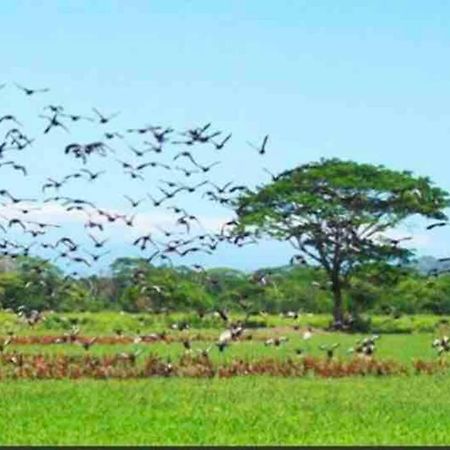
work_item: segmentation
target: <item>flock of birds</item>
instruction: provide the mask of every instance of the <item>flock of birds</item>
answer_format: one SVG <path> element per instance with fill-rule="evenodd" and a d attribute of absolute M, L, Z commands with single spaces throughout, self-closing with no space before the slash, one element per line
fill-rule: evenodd
<path fill-rule="evenodd" d="M 178 131 L 171 127 L 149 125 L 119 129 L 113 125 L 119 113 L 108 114 L 92 107 L 92 114 L 68 112 L 64 106 L 45 103 L 32 118 L 42 120 L 38 134 L 30 137 L 25 126 L 25 119 L 11 113 L 0 114 L 0 172 L 3 180 L 11 179 L 11 186 L 0 186 L 0 255 L 14 260 L 20 256 L 39 256 L 40 261 L 29 269 L 39 275 L 45 271 L 46 261 L 59 264 L 63 261 L 70 270 L 66 278 L 72 279 L 100 263 L 111 251 L 112 238 L 107 233 L 111 226 L 117 225 L 127 230 L 123 233 L 131 238 L 130 244 L 147 262 L 172 264 L 174 256 L 181 258 L 194 254 L 211 254 L 222 241 L 241 247 L 256 242 L 250 233 L 237 234 L 230 232 L 237 221 L 232 218 L 213 231 L 203 226 L 200 218 L 185 207 L 187 203 L 194 206 L 199 199 L 186 199 L 186 195 L 198 194 L 201 199 L 209 200 L 227 208 L 239 194 L 248 191 L 246 186 L 232 182 L 220 183 L 213 174 L 214 168 L 222 163 L 217 157 L 232 139 L 232 134 L 214 130 L 211 123 Z M 27 159 L 50 145 L 37 139 L 54 136 L 62 142 L 57 161 L 49 163 L 45 175 L 31 195 L 18 195 L 14 189 L 28 185 L 13 177 L 6 178 L 7 173 L 30 179 L 33 175 L 33 166 L 27 164 Z M 110 171 L 110 178 L 106 186 L 119 191 L 132 181 L 134 195 L 129 192 L 110 192 L 110 198 L 122 198 L 122 207 L 114 209 L 101 206 L 92 198 Z M 31 109 L 51 91 L 47 88 L 30 88 L 17 84 L 12 87 L 29 99 Z M 142 218 L 155 208 L 161 211 L 167 222 L 166 226 L 142 222 Z M 75 141 L 72 133 L 81 124 L 92 127 L 95 138 Z M 69 217 L 82 224 L 84 237 L 74 238 L 81 233 L 68 233 L 65 223 Z M 195 150 L 200 147 L 214 151 L 215 160 L 205 163 Z M 262 156 L 266 153 L 269 136 L 265 136 L 260 145 L 248 144 Z M 67 163 L 77 166 L 68 173 L 62 173 Z M 70 195 L 74 188 L 83 191 L 84 195 Z M 0 88 L 0 101 L 6 87 L 4 83 Z M 135 194 L 138 185 L 144 192 L 140 195 Z M 202 270 L 202 265 L 195 264 L 193 269 Z M 61 220 L 46 220 L 53 215 Z"/>
<path fill-rule="evenodd" d="M 113 126 L 120 113 L 107 113 L 93 107 L 90 114 L 68 111 L 65 106 L 46 102 L 45 97 L 51 90 L 47 88 L 31 88 L 16 84 L 9 86 L 3 83 L 0 87 L 0 100 L 9 87 L 27 100 L 34 119 L 40 122 L 33 136 L 26 130 L 25 119 L 10 112 L 0 113 L 0 172 L 3 181 L 0 189 L 0 256 L 13 260 L 21 256 L 36 256 L 40 257 L 28 270 L 39 277 L 45 274 L 47 263 L 65 263 L 70 270 L 64 279 L 69 283 L 85 270 L 95 269 L 111 251 L 112 238 L 108 234 L 109 228 L 119 225 L 121 234 L 131 237 L 130 245 L 149 263 L 173 264 L 173 258 L 183 258 L 193 254 L 212 254 L 222 242 L 240 247 L 255 243 L 258 236 L 249 232 L 236 233 L 237 218 L 226 220 L 214 231 L 206 229 L 198 215 L 188 210 L 186 204 L 195 206 L 201 198 L 231 209 L 236 197 L 250 190 L 246 185 L 231 181 L 219 182 L 213 170 L 221 164 L 219 157 L 232 139 L 232 134 L 217 130 L 209 123 L 179 131 L 171 127 L 152 125 L 120 128 Z M 54 162 L 47 164 L 45 174 L 30 195 L 20 195 L 15 192 L 27 186 L 19 177 L 32 178 L 36 162 L 46 157 L 41 152 L 51 144 L 38 141 L 54 135 L 61 144 Z M 118 210 L 102 206 L 94 200 L 95 192 L 105 188 L 115 200 L 121 199 L 122 205 Z M 241 325 L 229 327 L 218 341 L 219 348 L 224 349 L 227 343 L 239 337 L 243 329 Z M 165 226 L 142 222 L 142 216 L 156 209 L 170 219 Z M 267 154 L 269 138 L 266 134 L 258 144 L 248 143 L 250 149 L 261 156 Z M 32 323 L 40 319 L 39 312 L 18 311 Z M 259 273 L 252 276 L 255 283 L 265 286 L 268 282 L 267 274 Z M 72 220 L 81 226 L 80 232 L 68 233 L 67 220 Z M 89 126 L 90 137 L 83 140 L 75 140 L 72 131 L 83 133 Z M 160 286 L 148 286 L 142 282 L 142 291 L 163 292 Z M 293 255 L 290 264 L 305 264 L 305 259 L 300 255 Z M 446 220 L 428 225 L 427 230 L 450 225 Z M 356 347 L 355 352 L 369 352 L 375 349 L 373 343 L 368 346 Z M 117 193 L 128 183 L 132 184 L 134 194 L 127 192 Z M 205 162 L 203 154 L 208 150 L 213 153 L 215 159 Z M 285 341 L 277 337 L 265 344 L 278 346 Z M 205 273 L 202 264 L 192 264 L 193 269 Z M 75 188 L 85 192 L 82 196 L 69 193 Z M 389 240 L 395 245 L 412 237 Z M 322 349 L 328 353 L 335 351 L 333 346 Z M 227 321 L 225 311 L 218 311 L 219 315 Z M 66 165 L 76 166 L 65 174 Z M 142 187 L 143 193 L 136 196 L 137 187 Z M 36 159 L 31 165 L 27 164 L 29 158 Z M 38 282 L 45 286 L 45 276 Z M 4 186 L 5 180 L 10 180 L 10 186 Z M 278 178 L 266 169 L 273 179 Z M 138 272 L 135 279 L 140 282 Z M 440 346 L 445 349 L 448 343 Z"/>
<path fill-rule="evenodd" d="M 198 354 L 208 358 L 211 351 L 214 347 L 221 353 L 238 341 L 253 341 L 253 336 L 242 320 L 232 321 L 228 314 L 225 310 L 218 310 L 211 313 L 217 318 L 222 320 L 225 328 L 213 342 L 205 348 L 194 347 L 193 340 L 189 335 L 190 325 L 187 321 L 176 322 L 171 325 L 169 330 L 156 333 L 145 334 L 137 330 L 129 336 L 134 344 L 164 341 L 174 332 L 178 332 L 185 354 Z M 296 355 L 301 357 L 310 353 L 311 349 L 310 342 L 320 333 L 310 326 L 300 327 L 298 320 L 300 316 L 299 312 L 290 311 L 280 315 L 288 321 L 296 333 L 293 337 L 299 338 L 303 345 L 294 349 Z M 373 358 L 377 349 L 376 345 L 381 336 L 374 333 L 374 335 L 358 339 L 353 346 L 347 349 L 347 354 L 368 360 Z M 79 325 L 73 324 L 71 328 L 53 342 L 57 344 L 69 344 L 80 345 L 85 351 L 89 351 L 99 338 L 95 336 L 88 339 L 80 336 L 81 329 Z M 33 328 L 39 322 L 46 320 L 46 315 L 35 310 L 28 312 L 25 307 L 20 307 L 16 317 Z M 431 347 L 435 349 L 439 358 L 450 353 L 450 337 L 442 336 L 433 340 Z M 322 352 L 327 360 L 335 359 L 337 349 L 342 345 L 340 343 L 320 344 L 317 349 Z M 278 348 L 289 341 L 290 337 L 277 335 L 263 340 L 263 346 Z M 0 353 L 4 352 L 13 342 L 14 332 L 9 330 L 7 338 L 0 342 Z M 131 352 L 124 352 L 120 354 L 121 357 L 135 361 L 138 355 L 142 353 L 142 348 Z M 122 338 L 127 336 L 123 329 L 115 327 L 114 332 L 116 336 Z"/>

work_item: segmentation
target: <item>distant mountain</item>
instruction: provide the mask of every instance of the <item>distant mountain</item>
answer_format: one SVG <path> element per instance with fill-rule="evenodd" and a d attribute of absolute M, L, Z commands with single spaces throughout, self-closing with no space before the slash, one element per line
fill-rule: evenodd
<path fill-rule="evenodd" d="M 415 268 L 422 274 L 427 274 L 431 272 L 439 272 L 443 271 L 450 270 L 450 262 L 440 262 L 437 258 L 430 256 L 424 256 L 419 258 L 411 265 Z"/>

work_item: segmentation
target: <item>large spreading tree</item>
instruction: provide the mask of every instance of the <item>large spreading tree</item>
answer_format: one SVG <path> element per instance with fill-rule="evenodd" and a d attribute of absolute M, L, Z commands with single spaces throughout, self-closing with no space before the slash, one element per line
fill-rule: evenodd
<path fill-rule="evenodd" d="M 344 318 L 343 289 L 348 283 L 352 274 L 359 267 L 372 262 L 391 264 L 406 261 L 413 253 L 401 246 L 401 239 L 388 239 L 385 234 L 413 215 L 438 220 L 447 220 L 444 209 L 450 205 L 448 193 L 437 187 L 426 177 L 417 177 L 408 171 L 395 171 L 379 166 L 335 159 L 323 159 L 318 162 L 303 165 L 275 176 L 270 184 L 259 187 L 240 196 L 235 203 L 238 224 L 234 231 L 239 235 L 248 236 L 250 232 L 259 237 L 269 237 L 290 242 L 299 253 L 294 260 L 321 266 L 327 274 L 334 301 L 333 315 L 336 325 L 342 324 Z"/>

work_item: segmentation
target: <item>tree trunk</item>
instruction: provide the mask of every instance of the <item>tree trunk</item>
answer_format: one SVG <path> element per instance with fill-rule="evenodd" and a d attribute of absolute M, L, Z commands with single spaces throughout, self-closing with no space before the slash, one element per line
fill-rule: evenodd
<path fill-rule="evenodd" d="M 332 278 L 332 289 L 334 305 L 333 310 L 334 325 L 338 328 L 341 328 L 344 323 L 343 322 L 344 317 L 343 306 L 342 296 L 341 281 L 338 276 Z"/>

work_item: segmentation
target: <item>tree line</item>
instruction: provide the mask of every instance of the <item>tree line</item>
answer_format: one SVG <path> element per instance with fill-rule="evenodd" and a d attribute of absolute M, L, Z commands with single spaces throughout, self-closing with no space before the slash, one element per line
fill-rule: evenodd
<path fill-rule="evenodd" d="M 119 258 L 112 263 L 107 275 L 93 275 L 82 278 L 70 278 L 64 275 L 58 267 L 46 262 L 43 270 L 37 275 L 32 269 L 37 263 L 36 258 L 21 257 L 13 261 L 3 258 L 0 262 L 0 300 L 2 308 L 17 311 L 21 306 L 29 309 L 63 311 L 90 311 L 111 310 L 131 312 L 153 312 L 178 311 L 195 312 L 200 316 L 215 310 L 224 310 L 244 313 L 249 316 L 267 313 L 285 313 L 291 311 L 309 313 L 330 313 L 333 309 L 333 295 L 329 288 L 329 280 L 324 270 L 319 267 L 286 266 L 260 269 L 251 273 L 229 268 L 218 268 L 197 270 L 187 267 L 154 266 L 140 258 Z M 410 264 L 400 267 L 387 264 L 372 263 L 358 268 L 343 291 L 343 300 L 346 310 L 355 317 L 365 313 L 389 314 L 394 315 L 421 313 L 450 314 L 450 274 L 431 276 L 420 272 L 415 264 Z"/>
<path fill-rule="evenodd" d="M 341 328 L 365 311 L 382 312 L 393 314 L 428 312 L 446 315 L 450 310 L 450 278 L 438 271 L 432 277 L 421 274 L 411 263 L 414 252 L 400 243 L 413 237 L 390 238 L 389 234 L 407 219 L 414 216 L 433 221 L 426 229 L 450 225 L 445 211 L 450 205 L 450 194 L 438 187 L 427 177 L 418 177 L 407 171 L 394 171 L 381 166 L 339 160 L 334 158 L 305 164 L 272 176 L 271 182 L 244 191 L 234 200 L 227 200 L 237 216 L 222 227 L 221 233 L 213 238 L 242 246 L 248 238 L 254 242 L 266 238 L 290 242 L 295 252 L 288 266 L 260 270 L 250 274 L 227 268 L 212 269 L 168 266 L 156 267 L 144 259 L 120 258 L 113 263 L 107 276 L 93 275 L 79 280 L 65 276 L 51 262 L 14 254 L 14 261 L 3 260 L 4 271 L 0 275 L 0 299 L 4 308 L 17 309 L 21 304 L 38 309 L 77 310 L 119 309 L 129 311 L 195 310 L 200 316 L 208 311 L 222 308 L 242 310 L 249 316 L 263 312 L 273 313 L 295 310 L 332 313 L 335 329 Z"/>

